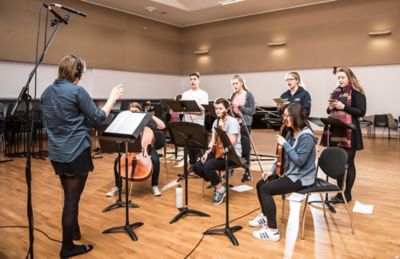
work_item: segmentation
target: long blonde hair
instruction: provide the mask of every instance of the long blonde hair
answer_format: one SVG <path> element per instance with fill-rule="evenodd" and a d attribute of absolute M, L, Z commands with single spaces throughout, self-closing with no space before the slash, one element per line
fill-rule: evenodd
<path fill-rule="evenodd" d="M 342 67 L 337 69 L 336 74 L 339 72 L 342 72 L 346 74 L 346 75 L 349 79 L 351 85 L 353 89 L 365 95 L 365 93 L 362 86 L 360 84 L 357 78 L 350 68 L 346 67 Z"/>
<path fill-rule="evenodd" d="M 245 81 L 243 77 L 239 75 L 234 75 L 231 80 L 231 81 L 236 79 L 237 80 L 242 84 L 242 88 L 246 91 L 248 91 L 246 85 Z"/>

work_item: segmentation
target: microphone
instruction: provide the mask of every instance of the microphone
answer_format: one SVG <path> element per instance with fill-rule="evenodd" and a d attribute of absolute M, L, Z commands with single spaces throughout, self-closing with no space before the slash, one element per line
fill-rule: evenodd
<path fill-rule="evenodd" d="M 67 23 L 69 22 L 57 13 L 51 8 L 51 3 L 50 5 L 43 3 L 43 6 L 51 12 L 57 19 L 65 24 L 69 24 Z M 52 25 L 53 27 L 53 24 Z"/>
<path fill-rule="evenodd" d="M 85 17 L 88 15 L 86 14 L 85 13 L 75 9 L 55 3 L 53 3 L 49 5 L 55 6 L 59 8 L 63 9 L 71 13 L 79 15 Z"/>

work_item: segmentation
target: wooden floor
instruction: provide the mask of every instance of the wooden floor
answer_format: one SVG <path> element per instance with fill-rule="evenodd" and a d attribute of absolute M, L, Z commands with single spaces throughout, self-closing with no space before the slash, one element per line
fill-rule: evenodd
<path fill-rule="evenodd" d="M 396 139 L 372 139 L 364 138 L 366 149 L 356 155 L 357 177 L 353 192 L 353 200 L 350 204 L 351 209 L 357 199 L 361 203 L 374 205 L 373 215 L 352 214 L 355 224 L 355 235 L 351 234 L 348 217 L 345 211 L 344 205 L 336 205 L 337 214 L 328 213 L 325 219 L 321 208 L 315 207 L 307 211 L 305 241 L 300 238 L 299 218 L 301 207 L 301 203 L 291 202 L 285 211 L 286 219 L 285 223 L 279 222 L 281 237 L 280 242 L 261 241 L 253 239 L 251 233 L 254 229 L 249 227 L 247 222 L 255 216 L 256 212 L 235 221 L 232 225 L 240 225 L 244 228 L 235 234 L 240 243 L 238 247 L 233 246 L 226 236 L 205 236 L 201 244 L 189 258 L 399 258 L 400 254 L 400 176 L 400 142 Z M 130 208 L 130 222 L 142 221 L 145 225 L 135 230 L 139 240 L 134 242 L 125 233 L 111 234 L 101 234 L 104 229 L 125 224 L 123 208 L 105 213 L 101 211 L 116 199 L 106 197 L 105 193 L 113 186 L 113 165 L 114 155 L 106 154 L 103 158 L 95 160 L 95 171 L 90 174 L 81 202 L 79 215 L 82 234 L 81 242 L 94 244 L 94 250 L 80 258 L 184 258 L 197 243 L 206 229 L 225 222 L 225 204 L 217 206 L 211 205 L 212 191 L 207 189 L 204 199 L 202 195 L 202 179 L 189 179 L 189 207 L 208 213 L 211 217 L 188 216 L 173 224 L 168 223 L 178 212 L 175 207 L 175 190 L 171 189 L 164 192 L 161 197 L 155 197 L 151 194 L 149 180 L 134 184 L 134 200 L 141 208 Z M 42 230 L 55 239 L 61 240 L 61 228 L 60 219 L 63 198 L 60 184 L 48 160 L 32 160 L 32 189 L 35 227 Z M 0 164 L 0 226 L 27 226 L 26 207 L 25 159 L 19 158 L 12 162 Z M 0 228 L 0 258 L 25 258 L 28 242 L 27 228 Z M 231 192 L 231 220 L 258 208 L 255 190 L 242 193 Z M 60 247 L 59 243 L 50 240 L 35 230 L 34 252 L 36 258 L 57 258 Z M 273 140 L 274 134 L 267 131 L 254 131 L 253 138 L 259 154 L 273 154 L 275 147 Z M 161 160 L 160 187 L 176 178 L 176 174 L 183 172 L 179 162 L 172 159 Z M 232 180 L 235 185 L 240 184 L 241 170 L 237 170 Z M 260 178 L 259 167 L 253 162 L 253 174 L 256 180 Z M 281 198 L 277 196 L 278 218 L 280 217 Z M 262 162 L 267 170 L 270 166 L 271 162 Z M 255 181 L 249 185 L 255 185 Z"/>

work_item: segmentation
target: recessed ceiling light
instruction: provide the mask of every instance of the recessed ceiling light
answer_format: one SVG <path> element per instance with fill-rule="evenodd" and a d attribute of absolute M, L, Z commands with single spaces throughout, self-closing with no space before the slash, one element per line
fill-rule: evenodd
<path fill-rule="evenodd" d="M 153 12 L 157 10 L 157 8 L 150 6 L 146 7 L 145 6 L 145 10 L 149 12 Z"/>
<path fill-rule="evenodd" d="M 245 0 L 221 0 L 217 2 L 219 3 L 217 4 L 223 5 L 227 5 L 237 3 Z"/>

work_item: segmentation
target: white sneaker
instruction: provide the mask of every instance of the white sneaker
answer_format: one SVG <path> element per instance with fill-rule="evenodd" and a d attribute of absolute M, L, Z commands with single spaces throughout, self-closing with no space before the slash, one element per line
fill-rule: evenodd
<path fill-rule="evenodd" d="M 115 187 L 112 187 L 111 191 L 107 192 L 106 195 L 107 197 L 111 197 L 117 195 L 119 191 L 119 188 L 117 186 L 113 186 Z"/>
<path fill-rule="evenodd" d="M 253 237 L 254 237 L 257 239 L 265 240 L 278 241 L 280 240 L 280 234 L 279 230 L 275 231 L 273 231 L 270 229 L 266 227 L 263 227 L 259 230 L 255 231 L 252 232 Z"/>
<path fill-rule="evenodd" d="M 267 224 L 267 217 L 262 214 L 264 213 L 261 213 L 257 215 L 254 219 L 249 221 L 249 226 L 254 227 L 258 227 L 263 226 Z"/>
<path fill-rule="evenodd" d="M 152 193 L 156 196 L 161 196 L 162 192 L 161 194 L 161 191 L 160 191 L 158 186 L 152 186 Z"/>

